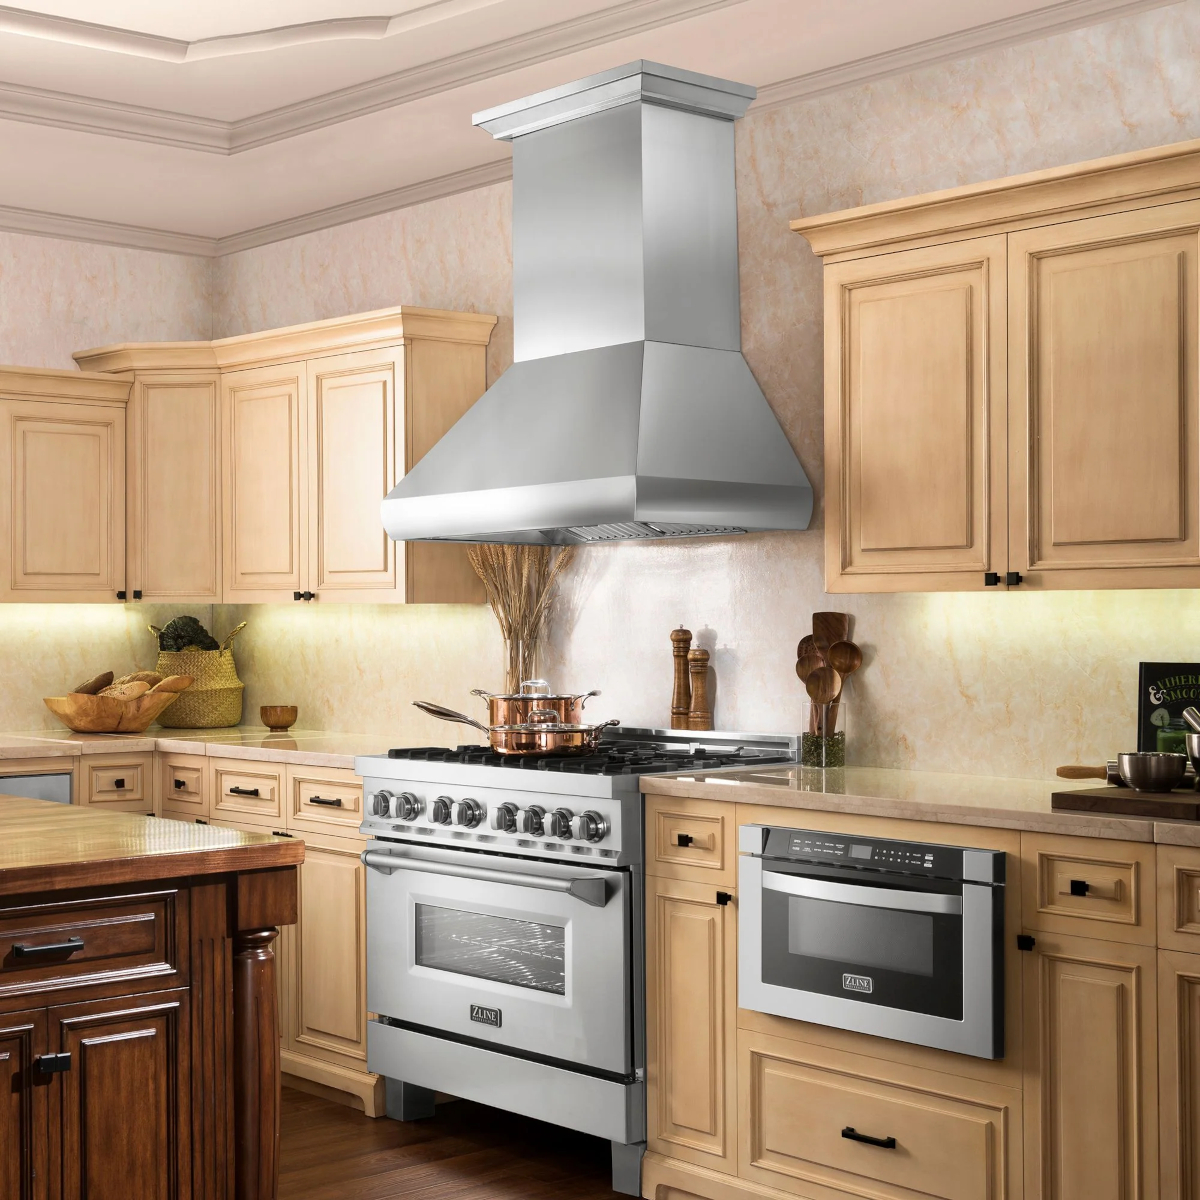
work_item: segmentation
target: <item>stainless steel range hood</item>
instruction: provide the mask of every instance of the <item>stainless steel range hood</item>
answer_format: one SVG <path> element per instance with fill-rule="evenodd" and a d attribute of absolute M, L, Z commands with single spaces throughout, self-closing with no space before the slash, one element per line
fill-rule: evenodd
<path fill-rule="evenodd" d="M 637 62 L 476 115 L 473 123 L 513 145 L 514 364 L 411 470 L 383 502 L 383 524 L 393 539 L 560 544 L 807 528 L 812 509 L 812 487 L 741 354 L 733 123 L 756 95 L 753 88 L 646 62 Z"/>

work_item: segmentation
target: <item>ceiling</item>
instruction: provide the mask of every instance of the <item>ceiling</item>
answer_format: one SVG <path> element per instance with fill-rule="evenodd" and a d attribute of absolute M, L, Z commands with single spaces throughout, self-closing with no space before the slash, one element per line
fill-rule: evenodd
<path fill-rule="evenodd" d="M 1163 0 L 857 0 L 304 0 L 42 0 L 31 8 L 0 9 L 0 228 L 200 254 L 221 254 L 503 179 L 509 175 L 509 148 L 471 126 L 471 113 L 634 59 L 645 58 L 757 85 L 762 107 L 1167 3 Z"/>

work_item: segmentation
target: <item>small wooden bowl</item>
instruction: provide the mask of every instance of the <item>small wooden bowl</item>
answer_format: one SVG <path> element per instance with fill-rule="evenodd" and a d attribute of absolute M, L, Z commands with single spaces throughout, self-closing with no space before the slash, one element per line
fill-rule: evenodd
<path fill-rule="evenodd" d="M 298 716 L 298 708 L 293 705 L 269 705 L 260 707 L 260 718 L 265 726 L 272 732 L 284 732 L 294 725 Z"/>
<path fill-rule="evenodd" d="M 50 711 L 72 731 L 84 733 L 141 733 L 179 696 L 178 692 L 161 691 L 146 693 L 132 700 L 74 693 L 61 697 L 44 698 L 44 702 Z"/>

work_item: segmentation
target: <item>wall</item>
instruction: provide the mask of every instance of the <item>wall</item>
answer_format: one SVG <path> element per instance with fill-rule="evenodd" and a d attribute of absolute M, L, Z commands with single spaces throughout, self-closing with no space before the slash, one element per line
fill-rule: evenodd
<path fill-rule="evenodd" d="M 206 338 L 211 336 L 210 260 L 0 232 L 0 363 L 75 370 L 71 352 L 116 341 Z M 153 666 L 156 645 L 144 624 L 164 624 L 179 609 L 113 605 L 1 605 L 0 615 L 0 729 L 51 728 L 59 725 L 42 704 L 42 697 L 62 694 L 75 684 L 110 668 L 120 675 L 138 666 Z M 211 610 L 201 606 L 196 615 L 211 619 Z"/>
<path fill-rule="evenodd" d="M 1103 759 L 1132 744 L 1137 663 L 1141 658 L 1197 659 L 1200 600 L 1195 593 L 1099 593 L 831 598 L 822 593 L 820 512 L 810 532 L 683 544 L 621 545 L 584 551 L 558 608 L 549 665 L 561 686 L 604 688 L 598 713 L 645 725 L 664 721 L 670 693 L 669 629 L 685 622 L 715 654 L 718 723 L 727 728 L 797 729 L 802 693 L 793 672 L 794 647 L 816 609 L 850 610 L 868 656 L 850 702 L 858 762 L 1013 775 L 1048 775 L 1059 762 Z M 820 266 L 803 241 L 787 231 L 788 218 L 1200 136 L 1200 102 L 1195 65 L 1200 44 L 1200 2 L 1189 3 L 748 116 L 737 132 L 745 353 L 819 492 L 821 487 Z M 511 354 L 508 187 L 495 187 L 229 257 L 216 265 L 213 327 L 222 335 L 402 301 L 496 312 L 505 318 L 492 352 L 493 375 Z M 469 655 L 486 648 L 484 631 L 459 611 L 421 617 L 361 610 L 343 625 L 323 613 L 296 614 L 286 649 L 254 648 L 255 691 L 304 687 L 324 719 L 349 728 L 388 730 L 416 693 L 416 682 L 371 665 L 360 688 L 343 688 L 344 663 L 405 662 L 419 652 L 436 672 L 419 686 L 450 705 L 468 705 L 462 662 L 447 645 L 453 630 L 470 624 Z M 336 629 L 336 650 L 321 649 Z M 434 638 L 432 654 L 415 639 Z M 285 654 L 304 668 L 283 668 Z"/>

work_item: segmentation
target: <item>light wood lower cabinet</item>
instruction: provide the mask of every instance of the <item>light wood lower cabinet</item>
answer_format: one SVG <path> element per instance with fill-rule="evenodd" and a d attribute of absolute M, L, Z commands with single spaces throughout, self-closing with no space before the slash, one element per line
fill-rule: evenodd
<path fill-rule="evenodd" d="M 1160 1131 L 1160 1172 L 1162 1200 L 1200 1200 L 1200 955 L 1162 950 L 1158 956 Z"/>
<path fill-rule="evenodd" d="M 647 993 L 647 1055 L 652 1066 L 651 1103 L 648 1113 L 648 1146 L 653 1150 L 735 1175 L 737 1167 L 736 1128 L 736 910 L 731 902 L 720 904 L 713 886 L 651 877 L 648 888 L 647 962 L 650 978 Z"/>
<path fill-rule="evenodd" d="M 77 803 L 85 805 L 100 806 L 115 811 L 150 813 L 155 811 L 154 782 L 154 754 L 129 755 L 94 754 L 82 756 L 78 776 L 80 785 Z"/>

